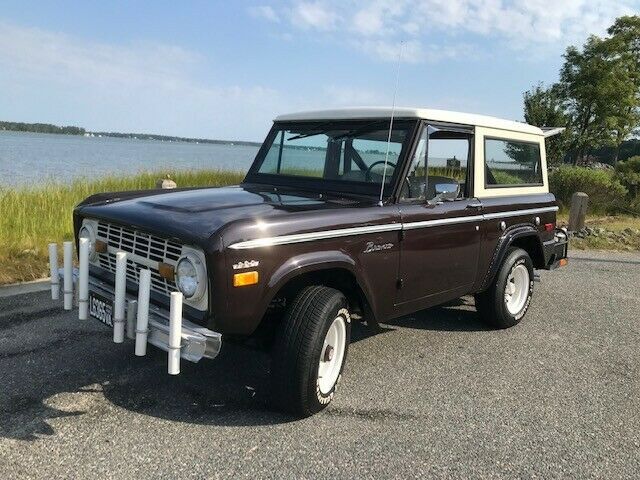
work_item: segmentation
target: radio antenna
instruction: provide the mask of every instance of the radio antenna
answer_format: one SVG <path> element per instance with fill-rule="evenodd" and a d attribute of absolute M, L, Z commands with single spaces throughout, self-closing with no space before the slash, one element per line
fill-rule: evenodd
<path fill-rule="evenodd" d="M 386 180 L 386 176 L 391 137 L 394 119 L 396 102 L 397 91 L 398 91 L 400 67 L 404 42 L 405 41 L 401 41 L 398 56 L 395 86 L 393 96 L 389 130 L 385 157 L 383 174 L 378 205 L 383 207 L 383 198 L 384 188 Z"/>

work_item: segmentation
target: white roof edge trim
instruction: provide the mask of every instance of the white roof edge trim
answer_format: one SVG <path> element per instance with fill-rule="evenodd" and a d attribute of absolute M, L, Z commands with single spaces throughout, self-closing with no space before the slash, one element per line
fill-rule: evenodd
<path fill-rule="evenodd" d="M 399 119 L 406 118 L 424 119 L 439 122 L 483 127 L 525 133 L 544 137 L 543 131 L 538 127 L 524 123 L 483 115 L 435 109 L 400 107 L 396 107 L 394 111 L 394 117 Z M 300 121 L 323 120 L 339 120 L 381 118 L 391 117 L 392 107 L 354 107 L 352 108 L 341 108 L 325 110 L 307 111 L 286 114 L 276 117 L 274 121 Z"/>
<path fill-rule="evenodd" d="M 564 127 L 542 127 L 541 129 L 543 132 L 545 138 L 548 138 L 559 134 L 565 131 L 567 129 Z"/>

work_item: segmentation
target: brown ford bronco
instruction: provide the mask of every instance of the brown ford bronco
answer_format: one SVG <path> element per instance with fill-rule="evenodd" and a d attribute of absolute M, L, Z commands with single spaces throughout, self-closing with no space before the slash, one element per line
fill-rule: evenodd
<path fill-rule="evenodd" d="M 93 195 L 74 210 L 76 236 L 88 250 L 88 314 L 112 326 L 117 256 L 127 252 L 121 280 L 128 301 L 141 294 L 141 271 L 150 276 L 148 322 L 144 340 L 167 351 L 177 348 L 182 359 L 193 361 L 217 356 L 223 339 L 269 348 L 272 356 L 273 399 L 276 406 L 303 416 L 318 412 L 331 401 L 346 361 L 352 321 L 365 321 L 369 326 L 473 293 L 480 318 L 497 328 L 516 326 L 530 307 L 535 269 L 552 269 L 567 262 L 567 234 L 556 227 L 557 202 L 548 189 L 544 138 L 558 131 L 490 117 L 425 109 L 356 108 L 291 114 L 278 117 L 241 185 L 231 187 L 122 192 Z M 184 297 L 178 346 L 169 346 L 169 298 L 178 290 Z M 135 330 L 135 310 L 126 315 Z"/>

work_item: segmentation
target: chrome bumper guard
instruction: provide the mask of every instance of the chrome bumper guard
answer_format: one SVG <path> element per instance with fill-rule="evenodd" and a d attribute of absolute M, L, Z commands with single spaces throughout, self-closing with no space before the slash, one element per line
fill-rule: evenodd
<path fill-rule="evenodd" d="M 75 299 L 79 308 L 79 320 L 86 320 L 89 316 L 89 291 L 113 302 L 114 310 L 112 317 L 114 328 L 113 339 L 115 343 L 122 343 L 126 332 L 127 337 L 135 340 L 136 355 L 141 356 L 146 355 L 146 344 L 149 343 L 168 352 L 168 373 L 174 375 L 180 372 L 180 358 L 193 362 L 197 362 L 204 357 L 212 359 L 218 355 L 221 349 L 222 335 L 182 318 L 182 294 L 177 292 L 172 293 L 170 310 L 149 303 L 149 271 L 141 271 L 139 290 L 138 298 L 126 292 L 126 253 L 119 252 L 115 286 L 89 276 L 89 247 L 87 239 L 81 238 L 79 255 L 80 265 L 78 269 L 72 267 L 73 242 L 64 242 L 64 268 L 58 269 L 57 244 L 49 244 L 52 300 L 59 300 L 60 284 L 63 284 L 64 310 L 71 310 Z"/>
<path fill-rule="evenodd" d="M 180 357 L 191 362 L 197 362 L 203 358 L 214 359 L 220 352 L 222 340 L 222 335 L 183 318 L 182 323 L 180 349 Z M 169 353 L 169 336 L 170 328 L 169 321 L 170 311 L 151 304 L 149 307 L 148 334 L 147 342 Z M 94 292 L 113 301 L 115 300 L 114 290 L 112 286 L 92 277 L 89 277 L 89 290 Z M 126 297 L 128 309 L 137 298 L 127 292 Z M 129 318 L 129 311 L 126 316 Z"/>

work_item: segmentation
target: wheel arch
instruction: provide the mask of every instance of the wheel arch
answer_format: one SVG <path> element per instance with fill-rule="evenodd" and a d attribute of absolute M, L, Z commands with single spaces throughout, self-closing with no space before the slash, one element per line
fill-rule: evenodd
<path fill-rule="evenodd" d="M 272 293 L 268 299 L 266 307 L 278 298 L 290 298 L 306 286 L 315 284 L 328 286 L 342 291 L 349 303 L 350 309 L 358 311 L 369 320 L 376 321 L 376 310 L 373 298 L 365 277 L 354 259 L 340 251 L 323 251 L 304 254 L 292 257 L 275 271 L 269 280 L 269 289 Z"/>
<path fill-rule="evenodd" d="M 500 238 L 496 246 L 492 260 L 486 275 L 478 291 L 482 291 L 489 287 L 494 280 L 499 268 L 508 252 L 509 248 L 514 247 L 521 248 L 527 252 L 531 258 L 535 268 L 544 268 L 544 254 L 542 242 L 538 231 L 533 225 L 529 224 L 513 226 L 507 229 Z"/>

